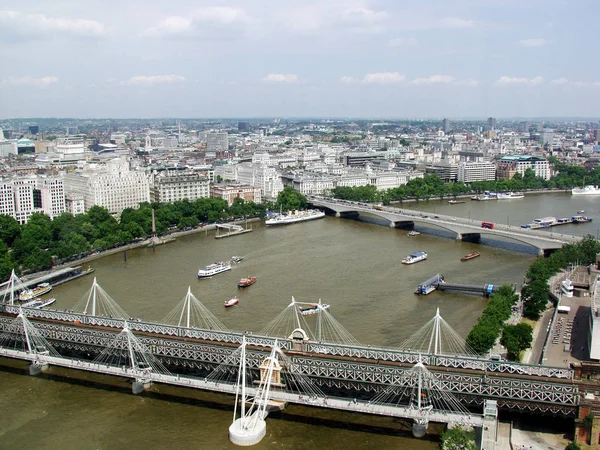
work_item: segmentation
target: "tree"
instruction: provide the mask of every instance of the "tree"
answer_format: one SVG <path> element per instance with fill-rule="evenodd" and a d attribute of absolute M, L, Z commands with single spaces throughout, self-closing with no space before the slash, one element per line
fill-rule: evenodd
<path fill-rule="evenodd" d="M 449 428 L 442 433 L 441 437 L 442 445 L 441 447 L 446 450 L 476 450 L 475 439 L 475 434 L 474 430 L 468 431 L 463 428 L 459 425 L 457 425 L 452 428 Z"/>
<path fill-rule="evenodd" d="M 290 186 L 286 186 L 279 194 L 277 198 L 276 204 L 284 210 L 291 210 L 304 209 L 307 203 L 306 197 L 299 192 L 295 190 Z"/>
<path fill-rule="evenodd" d="M 517 325 L 506 325 L 504 328 L 500 343 L 507 349 L 509 359 L 518 360 L 521 352 L 531 347 L 533 328 L 528 324 L 522 323 Z"/>
<path fill-rule="evenodd" d="M 569 443 L 565 448 L 565 450 L 581 450 L 581 448 L 579 445 L 579 444 L 572 442 L 573 443 Z"/>
<path fill-rule="evenodd" d="M 549 287 L 547 282 L 542 279 L 536 279 L 528 284 L 524 285 L 521 291 L 521 297 L 524 303 L 523 312 L 524 316 L 533 320 L 538 320 L 541 314 L 541 312 L 545 310 L 548 299 L 548 295 Z"/>
<path fill-rule="evenodd" d="M 17 220 L 10 216 L 6 215 L 0 215 L 0 239 L 5 243 L 7 247 L 11 247 L 14 241 L 20 234 L 21 228 Z"/>

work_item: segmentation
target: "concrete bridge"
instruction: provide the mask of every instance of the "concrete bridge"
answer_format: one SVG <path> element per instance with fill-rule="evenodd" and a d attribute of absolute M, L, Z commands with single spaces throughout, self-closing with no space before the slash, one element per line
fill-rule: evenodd
<path fill-rule="evenodd" d="M 375 206 L 363 203 L 313 197 L 309 197 L 309 203 L 315 207 L 333 212 L 336 217 L 357 217 L 383 219 L 388 222 L 390 227 L 411 229 L 416 224 L 433 227 L 451 232 L 455 235 L 457 240 L 462 240 L 478 242 L 483 234 L 484 235 L 507 239 L 536 248 L 539 255 L 545 255 L 566 245 L 580 241 L 582 237 L 537 230 L 527 230 L 520 227 L 495 223 L 493 229 L 481 227 L 482 220 L 468 219 L 446 215 L 435 215 L 416 210 L 386 206 Z"/>

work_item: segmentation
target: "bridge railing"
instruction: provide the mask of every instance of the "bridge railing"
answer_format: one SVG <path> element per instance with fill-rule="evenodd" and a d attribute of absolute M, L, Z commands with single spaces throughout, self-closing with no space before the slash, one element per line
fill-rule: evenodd
<path fill-rule="evenodd" d="M 118 318 L 90 315 L 68 311 L 63 311 L 29 308 L 16 305 L 5 305 L 0 305 L 0 311 L 16 315 L 22 312 L 29 318 L 37 318 L 63 321 L 78 324 L 107 327 L 122 330 L 126 322 L 129 329 L 133 331 L 146 332 L 169 336 L 200 339 L 219 342 L 241 344 L 243 339 L 244 333 L 182 327 L 173 325 L 149 322 L 136 319 L 125 320 Z M 257 346 L 272 347 L 277 343 L 280 348 L 285 349 L 291 348 L 291 341 L 284 339 L 246 334 L 246 340 L 248 344 Z"/>
<path fill-rule="evenodd" d="M 538 376 L 571 380 L 575 377 L 573 369 L 506 362 L 491 361 L 486 359 L 453 355 L 438 355 L 424 354 L 417 352 L 367 346 L 351 346 L 340 344 L 317 342 L 309 342 L 304 345 L 306 351 L 327 355 L 415 364 L 420 361 L 427 366 L 436 366 L 483 371 Z M 292 349 L 292 342 L 286 339 L 235 332 L 227 332 L 183 327 L 136 320 L 127 321 L 127 326 L 133 331 L 155 333 L 160 335 L 236 344 L 241 344 L 244 334 L 249 345 L 272 347 L 276 344 L 285 351 Z M 93 316 L 67 311 L 44 310 L 10 305 L 0 305 L 0 310 L 16 315 L 22 312 L 28 317 L 62 321 L 95 326 L 102 326 L 122 330 L 125 325 L 125 320 L 108 317 Z"/>

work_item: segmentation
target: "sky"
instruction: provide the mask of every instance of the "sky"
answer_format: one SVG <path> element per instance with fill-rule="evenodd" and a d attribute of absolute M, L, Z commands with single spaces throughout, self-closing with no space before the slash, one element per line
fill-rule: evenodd
<path fill-rule="evenodd" d="M 119 118 L 274 117 L 431 118 L 532 117 L 600 117 L 600 27 L 600 2 L 594 0 L 263 0 L 210 1 L 200 0 L 26 0 L 14 1 L 0 0 L 0 118 L 35 117 Z"/>

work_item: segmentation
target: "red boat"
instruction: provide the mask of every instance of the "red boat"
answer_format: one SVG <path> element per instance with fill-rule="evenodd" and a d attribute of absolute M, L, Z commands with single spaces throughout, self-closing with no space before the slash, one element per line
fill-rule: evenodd
<path fill-rule="evenodd" d="M 242 288 L 247 287 L 255 283 L 256 281 L 256 277 L 244 277 L 243 279 L 242 277 L 238 283 L 238 288 Z"/>
<path fill-rule="evenodd" d="M 239 302 L 239 298 L 237 297 L 235 297 L 231 299 L 223 303 L 225 307 L 230 307 L 235 305 Z"/>
<path fill-rule="evenodd" d="M 480 254 L 479 252 L 475 252 L 464 256 L 461 258 L 461 261 L 466 261 L 477 257 L 481 255 Z"/>

